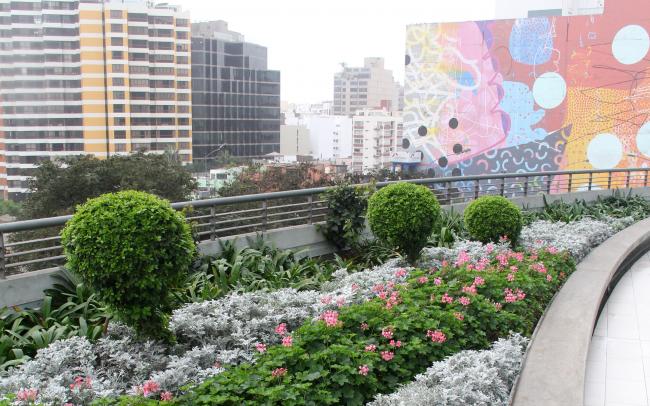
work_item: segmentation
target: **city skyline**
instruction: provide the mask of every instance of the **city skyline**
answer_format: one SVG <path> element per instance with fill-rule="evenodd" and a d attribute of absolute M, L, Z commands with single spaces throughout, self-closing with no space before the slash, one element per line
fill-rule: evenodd
<path fill-rule="evenodd" d="M 282 71 L 281 99 L 295 103 L 316 103 L 333 98 L 333 74 L 341 70 L 341 62 L 351 66 L 362 66 L 365 57 L 383 57 L 386 61 L 386 68 L 393 71 L 395 77 L 402 85 L 404 81 L 404 44 L 406 25 L 414 23 L 436 21 L 459 21 L 494 18 L 496 0 L 460 0 L 453 2 L 427 4 L 428 10 L 422 10 L 422 3 L 415 0 L 405 0 L 396 5 L 395 2 L 359 0 L 351 4 L 336 0 L 326 3 L 316 4 L 287 0 L 280 4 L 251 0 L 218 4 L 196 0 L 178 0 L 174 2 L 189 11 L 193 22 L 222 19 L 228 22 L 231 30 L 242 33 L 247 41 L 261 45 L 268 49 L 269 68 Z"/>

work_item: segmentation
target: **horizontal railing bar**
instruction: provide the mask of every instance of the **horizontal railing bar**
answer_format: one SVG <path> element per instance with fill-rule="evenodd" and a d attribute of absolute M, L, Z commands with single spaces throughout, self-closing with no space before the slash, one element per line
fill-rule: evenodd
<path fill-rule="evenodd" d="M 5 265 L 7 269 L 12 268 L 38 263 L 54 261 L 62 259 L 66 259 L 64 255 L 59 255 L 61 256 L 57 256 L 39 259 L 21 262 L 9 264 Z"/>
<path fill-rule="evenodd" d="M 17 246 L 22 245 L 39 243 L 53 241 L 59 240 L 62 238 L 61 237 L 57 235 L 58 236 L 44 238 L 40 239 L 31 240 L 16 242 L 5 244 L 5 247 L 8 248 Z"/>
<path fill-rule="evenodd" d="M 284 216 L 302 213 L 307 213 L 311 210 L 309 209 L 305 209 L 301 210 L 298 210 L 289 212 L 271 213 L 267 214 L 267 217 L 273 217 Z"/>
<path fill-rule="evenodd" d="M 49 247 L 36 249 L 32 250 L 16 252 L 13 252 L 5 255 L 5 258 L 12 258 L 20 256 L 42 252 L 45 252 L 59 250 L 63 249 L 63 247 L 61 246 L 52 246 L 54 247 Z"/>

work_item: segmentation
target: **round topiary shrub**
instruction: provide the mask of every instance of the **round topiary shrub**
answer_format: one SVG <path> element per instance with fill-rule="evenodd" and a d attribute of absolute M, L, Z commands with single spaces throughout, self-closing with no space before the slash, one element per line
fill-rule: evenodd
<path fill-rule="evenodd" d="M 434 194 L 426 187 L 408 183 L 398 183 L 383 187 L 369 198 L 367 215 L 373 234 L 381 241 L 391 246 L 404 255 L 412 262 L 418 258 L 422 249 L 426 244 L 440 215 L 440 206 Z"/>
<path fill-rule="evenodd" d="M 502 236 L 507 237 L 515 246 L 523 225 L 523 221 L 521 210 L 514 204 L 506 198 L 499 196 L 484 196 L 470 203 L 464 211 L 464 219 L 465 225 L 472 238 L 484 243 L 493 242 L 498 242 Z"/>
<path fill-rule="evenodd" d="M 66 225 L 62 233 L 62 243 L 67 260 L 67 267 L 97 292 L 99 298 L 106 303 L 115 315 L 138 332 L 141 336 L 169 341 L 173 339 L 167 325 L 172 308 L 171 290 L 181 285 L 192 262 L 196 250 L 190 229 L 182 214 L 171 208 L 169 202 L 147 193 L 132 191 L 124 191 L 119 193 L 106 194 L 80 205 L 70 221 Z"/>

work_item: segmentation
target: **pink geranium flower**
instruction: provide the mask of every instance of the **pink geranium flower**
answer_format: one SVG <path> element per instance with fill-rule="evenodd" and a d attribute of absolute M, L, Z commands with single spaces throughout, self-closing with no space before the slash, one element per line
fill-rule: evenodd
<path fill-rule="evenodd" d="M 332 327 L 337 326 L 339 322 L 338 319 L 339 314 L 335 311 L 327 311 L 322 314 L 320 318 L 323 320 L 328 327 Z"/>
<path fill-rule="evenodd" d="M 16 399 L 20 401 L 24 401 L 35 402 L 37 397 L 38 393 L 37 389 L 31 388 L 29 389 L 21 389 L 17 392 L 16 397 Z"/>
<path fill-rule="evenodd" d="M 161 400 L 164 401 L 171 401 L 173 397 L 172 393 L 168 391 L 166 391 L 161 393 Z"/>
<path fill-rule="evenodd" d="M 387 339 L 392 339 L 393 337 L 393 331 L 392 329 L 387 327 L 387 328 L 382 329 L 382 336 Z"/>
<path fill-rule="evenodd" d="M 366 352 L 375 352 L 376 350 L 376 345 L 372 344 L 370 344 L 366 346 L 365 349 Z"/>
<path fill-rule="evenodd" d="M 255 346 L 257 351 L 261 353 L 264 353 L 267 349 L 266 345 L 262 343 L 257 343 Z"/>
<path fill-rule="evenodd" d="M 151 394 L 156 393 L 160 391 L 160 385 L 156 382 L 153 380 L 147 380 L 149 381 L 145 381 L 142 387 L 142 391 L 144 396 L 146 397 Z"/>
<path fill-rule="evenodd" d="M 280 335 L 283 335 L 287 334 L 287 328 L 286 323 L 281 323 L 275 328 L 275 332 Z"/>
<path fill-rule="evenodd" d="M 287 373 L 287 369 L 285 368 L 276 368 L 276 369 L 272 371 L 272 376 L 277 378 L 278 377 L 285 375 Z"/>
<path fill-rule="evenodd" d="M 389 361 L 393 359 L 394 357 L 394 353 L 391 351 L 383 351 L 379 354 L 381 354 L 381 358 L 385 361 Z"/>
<path fill-rule="evenodd" d="M 364 376 L 366 376 L 368 374 L 369 370 L 368 366 L 366 365 L 360 365 L 358 369 L 360 374 Z"/>
<path fill-rule="evenodd" d="M 283 337 L 282 341 L 282 345 L 285 347 L 292 347 L 292 336 L 290 335 L 286 335 L 288 336 Z"/>
<path fill-rule="evenodd" d="M 443 343 L 447 340 L 446 336 L 442 331 L 438 330 L 433 331 L 429 330 L 427 332 L 427 337 L 431 339 L 432 342 L 439 343 Z"/>

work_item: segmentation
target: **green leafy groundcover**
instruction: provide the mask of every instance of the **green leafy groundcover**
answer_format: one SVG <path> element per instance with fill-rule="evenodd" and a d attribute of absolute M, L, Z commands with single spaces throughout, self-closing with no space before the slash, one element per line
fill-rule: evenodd
<path fill-rule="evenodd" d="M 259 405 L 276 404 L 291 405 L 362 404 L 372 399 L 378 393 L 392 392 L 402 383 L 410 381 L 434 362 L 464 349 L 484 349 L 499 337 L 504 337 L 512 331 L 530 335 L 543 311 L 565 279 L 576 267 L 567 253 L 558 253 L 553 248 L 538 252 L 496 252 L 476 263 L 470 263 L 467 253 L 461 253 L 455 263 L 440 268 L 411 271 L 408 282 L 398 287 L 390 284 L 375 286 L 377 297 L 364 303 L 324 313 L 320 320 L 307 322 L 290 336 L 285 332 L 285 343 L 260 353 L 255 364 L 242 364 L 210 379 L 169 402 L 158 402 L 159 395 L 153 394 L 150 399 L 138 397 L 98 400 L 95 405 L 146 405 L 159 403 L 182 405 Z"/>

